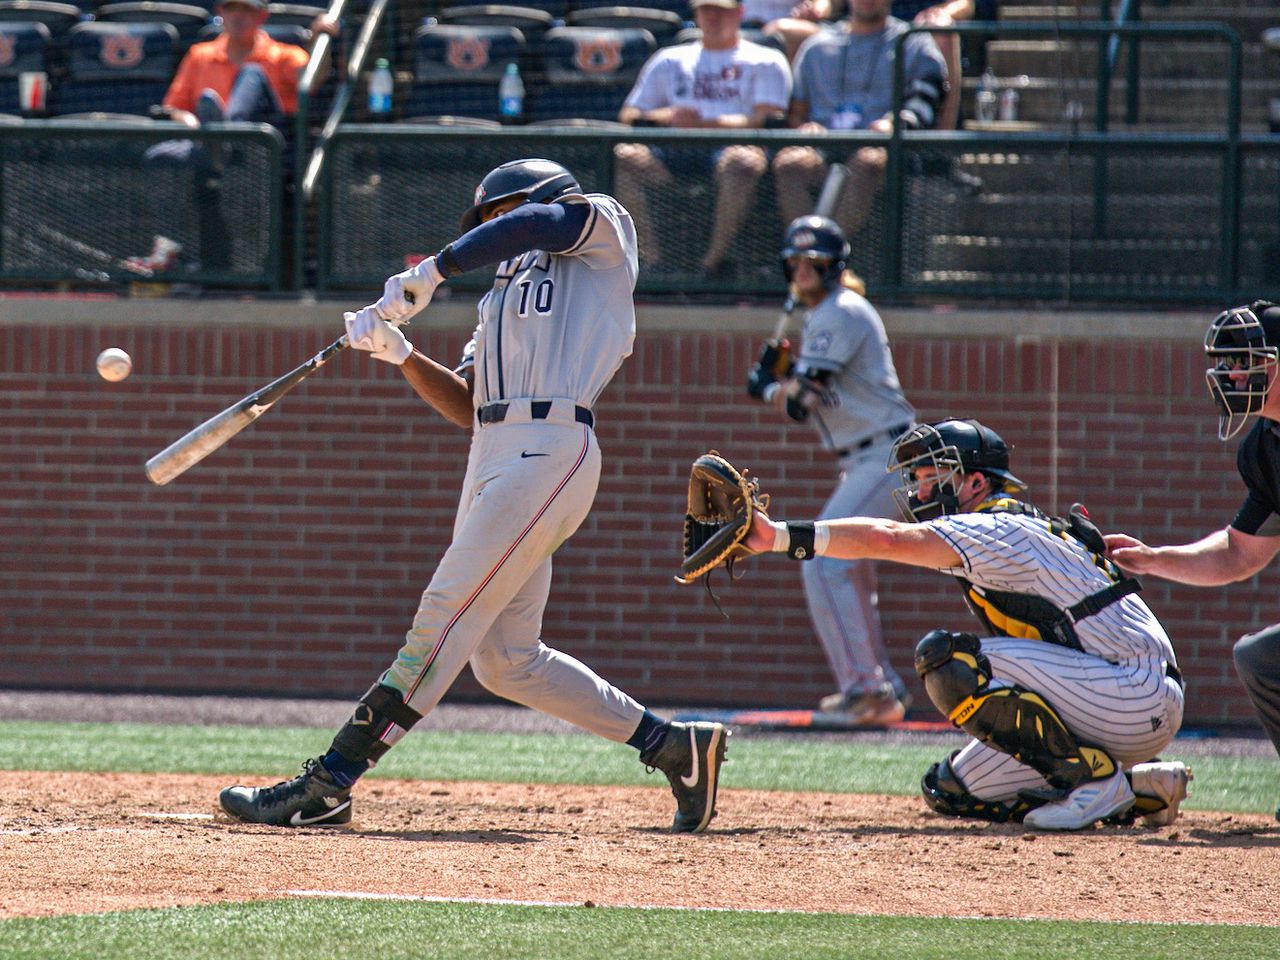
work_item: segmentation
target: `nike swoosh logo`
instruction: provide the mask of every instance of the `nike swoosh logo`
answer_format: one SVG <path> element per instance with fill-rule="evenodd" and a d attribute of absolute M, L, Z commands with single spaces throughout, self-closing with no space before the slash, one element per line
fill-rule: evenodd
<path fill-rule="evenodd" d="M 700 766 L 700 758 L 697 747 L 696 730 L 691 726 L 689 732 L 693 757 L 691 775 L 689 776 L 681 775 L 681 781 L 688 788 L 693 789 L 697 784 L 699 780 Z"/>
<path fill-rule="evenodd" d="M 296 826 L 306 825 L 329 819 L 336 813 L 346 808 L 350 804 L 350 800 L 318 816 L 306 818 L 301 815 L 301 811 L 297 811 L 290 817 L 290 824 Z"/>
<path fill-rule="evenodd" d="M 545 453 L 530 453 L 526 451 L 521 453 L 521 458 L 544 457 L 549 455 Z"/>

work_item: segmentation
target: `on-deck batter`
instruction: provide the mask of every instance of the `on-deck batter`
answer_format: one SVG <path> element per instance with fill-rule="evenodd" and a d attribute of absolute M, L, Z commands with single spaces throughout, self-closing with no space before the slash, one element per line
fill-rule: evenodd
<path fill-rule="evenodd" d="M 917 645 L 914 663 L 936 708 L 975 739 L 926 773 L 921 784 L 926 802 L 938 813 L 1000 821 L 1015 819 L 1040 829 L 1076 829 L 1133 812 L 1160 826 L 1174 821 L 1190 773 L 1182 763 L 1151 761 L 1172 739 L 1183 721 L 1183 690 L 1172 647 L 1162 626 L 1137 593 L 1141 586 L 1105 559 L 1102 537 L 1083 512 L 1073 508 L 1070 520 L 1052 518 L 1012 496 L 1026 488 L 1009 470 L 1008 447 L 995 432 L 974 420 L 946 420 L 913 428 L 895 443 L 889 462 L 904 482 L 895 494 L 909 523 L 870 518 L 853 518 L 812 523 L 774 523 L 757 515 L 747 545 L 755 549 L 785 551 L 794 556 L 873 557 L 937 569 L 956 577 L 984 628 L 984 636 L 933 629 Z"/>
<path fill-rule="evenodd" d="M 568 169 L 545 159 L 522 159 L 501 165 L 484 177 L 460 223 L 464 235 L 417 266 L 390 278 L 378 303 L 345 316 L 351 345 L 397 366 L 422 398 L 455 424 L 475 428 L 451 545 L 442 556 L 395 661 L 362 699 L 325 756 L 305 762 L 302 775 L 268 788 L 228 787 L 219 796 L 224 811 L 241 820 L 279 825 L 318 825 L 350 822 L 352 783 L 436 705 L 468 661 L 477 679 L 493 692 L 639 750 L 642 763 L 665 772 L 677 801 L 674 832 L 699 832 L 712 818 L 727 732 L 721 724 L 665 722 L 574 658 L 546 646 L 540 636 L 555 550 L 578 529 L 593 503 L 602 464 L 591 408 L 631 349 L 636 327 L 632 296 L 637 274 L 636 236 L 629 214 L 614 198 L 584 193 Z M 449 370 L 412 348 L 397 326 L 427 305 L 437 285 L 450 276 L 498 262 L 494 286 L 479 302 L 479 322 L 457 370 Z"/>
<path fill-rule="evenodd" d="M 839 461 L 839 482 L 819 515 L 822 520 L 852 516 L 895 517 L 891 478 L 883 467 L 891 444 L 914 421 L 915 414 L 900 385 L 881 316 L 862 295 L 862 281 L 846 267 L 850 247 L 837 224 L 829 218 L 813 215 L 797 218 L 786 230 L 781 256 L 783 272 L 798 303 L 806 308 L 801 344 L 792 369 L 778 379 L 774 373 L 775 359 L 769 343 L 748 378 L 748 393 L 775 406 L 793 420 L 813 424 L 825 449 Z M 837 691 L 820 701 L 822 711 L 842 713 L 852 726 L 878 726 L 901 721 L 910 702 L 904 683 L 890 664 L 882 636 L 874 561 L 824 558 L 804 566 L 803 581 L 810 616 L 837 683 Z"/>

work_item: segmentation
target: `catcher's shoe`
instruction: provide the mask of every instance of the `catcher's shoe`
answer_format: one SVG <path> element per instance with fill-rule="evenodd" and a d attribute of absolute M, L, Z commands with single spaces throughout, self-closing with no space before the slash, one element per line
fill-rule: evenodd
<path fill-rule="evenodd" d="M 1075 788 L 1062 800 L 1046 804 L 1028 812 L 1023 821 L 1026 826 L 1041 830 L 1076 830 L 1085 828 L 1129 809 L 1135 803 L 1135 795 L 1123 771 L 1117 770 L 1112 776 L 1087 782 Z"/>
<path fill-rule="evenodd" d="M 672 832 L 703 832 L 715 814 L 715 806 L 720 768 L 725 759 L 729 732 L 722 724 L 706 722 L 685 723 L 671 722 L 663 739 L 656 748 L 641 754 L 640 760 L 651 770 L 660 769 L 667 776 L 677 803 Z"/>
<path fill-rule="evenodd" d="M 351 789 L 339 787 L 317 757 L 305 761 L 299 776 L 265 788 L 252 788 L 238 785 L 222 789 L 219 798 L 220 806 L 227 814 L 242 821 L 279 826 L 332 826 L 348 824 L 351 819 Z"/>
<path fill-rule="evenodd" d="M 826 696 L 819 702 L 819 710 L 824 713 L 844 714 L 844 719 L 852 727 L 880 727 L 902 722 L 912 701 L 908 694 L 897 695 L 891 684 L 885 684 L 876 690 L 868 692 L 853 692 L 837 693 Z"/>
<path fill-rule="evenodd" d="M 1170 825 L 1177 820 L 1180 804 L 1188 795 L 1188 783 L 1193 779 L 1192 768 L 1179 761 L 1154 761 L 1135 764 L 1130 771 L 1129 776 L 1133 791 L 1136 795 L 1135 810 L 1147 826 L 1157 827 Z M 1153 800 L 1161 804 L 1157 809 L 1150 809 Z"/>

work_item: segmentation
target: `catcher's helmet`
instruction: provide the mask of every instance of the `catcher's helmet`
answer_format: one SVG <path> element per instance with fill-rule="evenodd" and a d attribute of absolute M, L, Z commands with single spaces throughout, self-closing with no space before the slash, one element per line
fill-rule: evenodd
<path fill-rule="evenodd" d="M 815 266 L 826 287 L 830 288 L 838 281 L 845 268 L 850 251 L 850 247 L 838 224 L 829 218 L 816 215 L 806 215 L 793 220 L 786 231 L 780 256 L 783 273 L 787 283 L 791 282 L 792 272 L 789 260 L 795 257 L 827 261 L 827 267 Z"/>
<path fill-rule="evenodd" d="M 1003 492 L 1011 494 L 1026 489 L 1026 484 L 1009 471 L 1009 447 L 995 431 L 973 419 L 948 419 L 932 424 L 917 425 L 898 438 L 891 451 L 888 469 L 900 471 L 903 485 L 894 491 L 894 496 L 906 520 L 921 521 L 960 512 L 958 489 L 964 474 L 979 473 L 994 479 Z M 933 486 L 926 500 L 920 498 L 917 469 L 930 466 L 937 472 L 927 479 Z"/>
<path fill-rule="evenodd" d="M 1236 307 L 1220 313 L 1210 325 L 1205 338 L 1205 352 L 1215 364 L 1206 370 L 1206 382 L 1219 411 L 1219 438 L 1225 441 L 1240 431 L 1250 415 L 1257 413 L 1265 403 L 1269 390 L 1270 375 L 1280 356 L 1280 307 L 1262 300 L 1247 307 Z"/>
<path fill-rule="evenodd" d="M 565 167 L 547 159 L 527 158 L 507 162 L 491 170 L 476 188 L 473 205 L 461 216 L 460 227 L 463 232 L 469 231 L 481 223 L 486 210 L 498 202 L 519 196 L 526 202 L 550 202 L 566 194 L 582 192 L 579 183 Z"/>

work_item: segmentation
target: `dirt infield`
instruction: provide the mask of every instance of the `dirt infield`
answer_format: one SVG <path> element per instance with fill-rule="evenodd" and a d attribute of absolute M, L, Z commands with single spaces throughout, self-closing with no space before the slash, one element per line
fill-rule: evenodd
<path fill-rule="evenodd" d="M 1079 835 L 1038 835 L 1019 826 L 963 823 L 931 815 L 916 798 L 724 790 L 712 831 L 696 837 L 667 834 L 673 804 L 666 789 L 369 781 L 357 793 L 355 822 L 350 829 L 283 830 L 234 824 L 215 813 L 215 798 L 227 779 L 208 776 L 0 772 L 0 917 L 33 916 L 274 898 L 310 891 L 593 904 L 755 908 L 919 915 L 988 916 L 1280 925 L 1280 872 L 1275 869 L 1280 827 L 1267 817 L 1190 812 L 1168 829 L 1102 828 Z"/>

